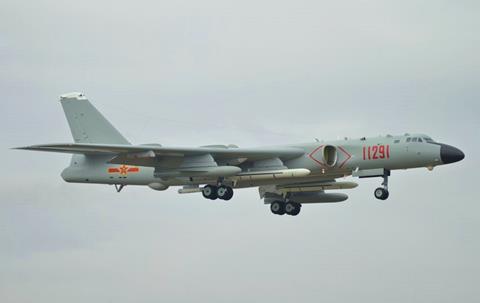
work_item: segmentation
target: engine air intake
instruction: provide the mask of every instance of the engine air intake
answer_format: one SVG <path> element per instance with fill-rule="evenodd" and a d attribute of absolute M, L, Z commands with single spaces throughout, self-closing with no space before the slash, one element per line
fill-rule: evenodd
<path fill-rule="evenodd" d="M 323 158 L 323 162 L 329 167 L 333 167 L 336 165 L 338 156 L 336 147 L 331 145 L 327 145 L 323 147 L 323 153 L 322 151 Z"/>

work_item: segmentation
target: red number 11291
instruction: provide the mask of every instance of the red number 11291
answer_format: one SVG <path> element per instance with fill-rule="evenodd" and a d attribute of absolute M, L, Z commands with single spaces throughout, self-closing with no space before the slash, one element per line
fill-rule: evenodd
<path fill-rule="evenodd" d="M 385 159 L 389 159 L 390 157 L 390 149 L 389 145 L 374 145 L 372 146 L 363 146 L 363 160 L 370 160 Z"/>

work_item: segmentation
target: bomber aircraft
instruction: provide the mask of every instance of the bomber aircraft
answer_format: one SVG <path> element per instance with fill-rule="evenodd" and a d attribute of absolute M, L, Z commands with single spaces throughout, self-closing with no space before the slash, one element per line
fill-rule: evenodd
<path fill-rule="evenodd" d="M 156 144 L 133 145 L 113 127 L 82 93 L 63 94 L 60 99 L 75 143 L 46 144 L 21 147 L 16 149 L 67 153 L 73 154 L 70 164 L 60 175 L 66 182 L 106 184 L 113 185 L 119 193 L 125 185 L 143 185 L 162 192 L 172 186 L 182 186 L 178 193 L 201 193 L 205 199 L 231 200 L 236 188 L 259 187 L 260 198 L 269 205 L 273 214 L 297 216 L 303 204 L 314 203 L 340 202 L 347 200 L 348 196 L 342 193 L 329 193 L 325 191 L 356 188 L 358 183 L 335 180 L 348 176 L 363 178 L 378 177 L 383 179 L 382 185 L 374 190 L 374 196 L 382 201 L 389 197 L 388 179 L 392 170 L 426 167 L 431 171 L 435 166 L 461 161 L 465 154 L 459 149 L 449 145 L 435 142 L 431 137 L 423 134 L 407 134 L 396 136 L 391 135 L 329 141 L 325 141 L 269 147 L 241 148 L 235 145 L 211 145 L 196 147 L 173 147 Z"/>

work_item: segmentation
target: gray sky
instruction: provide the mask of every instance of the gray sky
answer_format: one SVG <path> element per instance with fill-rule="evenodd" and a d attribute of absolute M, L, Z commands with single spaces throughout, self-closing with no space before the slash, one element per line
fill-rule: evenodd
<path fill-rule="evenodd" d="M 125 5 L 114 1 L 2 1 L 0 12 L 0 130 L 0 156 L 3 160 L 0 187 L 0 302 L 190 302 L 347 302 L 473 302 L 478 301 L 480 204 L 476 193 L 479 143 L 480 29 L 478 1 L 173 1 L 136 1 Z M 35 143 L 72 142 L 57 96 L 68 91 L 82 91 L 132 142 L 180 145 L 232 144 L 250 146 L 302 142 L 317 138 L 331 139 L 392 133 L 425 132 L 437 140 L 460 147 L 466 154 L 465 161 L 429 172 L 425 169 L 392 172 L 389 201 L 379 202 L 372 195 L 381 180 L 362 180 L 345 204 L 306 205 L 298 218 L 273 216 L 253 189 L 238 190 L 231 202 L 207 201 L 197 195 L 178 195 L 174 189 L 161 193 L 145 188 L 128 187 L 118 195 L 111 186 L 65 184 L 58 174 L 69 162 L 69 155 L 13 151 L 8 148 Z"/>

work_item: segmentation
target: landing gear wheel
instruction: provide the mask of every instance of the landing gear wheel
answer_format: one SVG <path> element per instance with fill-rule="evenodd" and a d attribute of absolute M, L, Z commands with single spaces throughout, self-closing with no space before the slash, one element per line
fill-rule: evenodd
<path fill-rule="evenodd" d="M 226 200 L 230 200 L 233 196 L 233 189 L 230 187 L 223 185 L 222 185 L 218 187 L 217 191 L 217 195 L 219 199 Z"/>
<path fill-rule="evenodd" d="M 233 189 L 231 187 L 227 187 L 227 194 L 228 194 L 226 199 L 224 200 L 229 200 L 233 197 L 234 193 Z"/>
<path fill-rule="evenodd" d="M 376 189 L 375 188 L 374 194 L 376 198 L 381 200 L 385 200 L 389 197 L 389 193 L 387 189 L 380 187 Z"/>
<path fill-rule="evenodd" d="M 217 191 L 217 187 L 212 185 L 205 185 L 202 190 L 202 194 L 205 198 L 209 199 L 214 200 L 218 198 Z"/>
<path fill-rule="evenodd" d="M 275 201 L 270 204 L 270 206 L 271 212 L 278 215 L 284 215 L 285 213 L 285 203 L 281 201 Z"/>
<path fill-rule="evenodd" d="M 294 216 L 298 215 L 301 209 L 301 204 L 299 203 L 293 202 L 289 202 L 285 204 L 285 210 L 286 214 L 293 216 Z"/>

